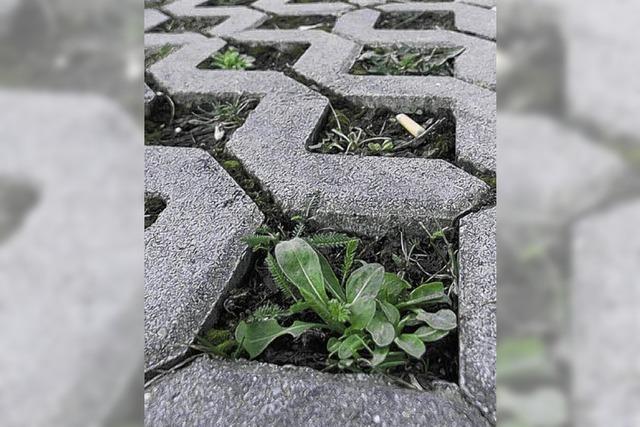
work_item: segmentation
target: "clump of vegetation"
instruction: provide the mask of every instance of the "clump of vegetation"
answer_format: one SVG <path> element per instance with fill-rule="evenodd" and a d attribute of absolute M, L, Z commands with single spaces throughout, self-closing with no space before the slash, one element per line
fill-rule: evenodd
<path fill-rule="evenodd" d="M 327 259 L 311 245 L 318 244 L 317 237 L 308 241 L 298 237 L 276 244 L 273 253 L 267 254 L 267 264 L 275 282 L 290 299 L 291 305 L 282 309 L 272 306 L 266 306 L 238 325 L 235 332 L 235 339 L 251 358 L 257 357 L 275 339 L 286 334 L 297 337 L 309 329 L 327 329 L 333 334 L 327 342 L 329 365 L 342 370 L 386 370 L 406 363 L 409 357 L 420 359 L 426 351 L 425 344 L 441 339 L 457 326 L 455 313 L 449 309 L 429 310 L 436 305 L 449 302 L 442 282 L 432 282 L 414 286 L 393 273 L 386 273 L 383 266 L 377 263 L 365 263 L 353 269 L 357 240 L 347 240 L 345 253 L 338 276 Z M 309 309 L 319 317 L 319 322 L 305 322 L 296 320 L 286 326 L 282 326 L 280 319 Z M 330 238 L 327 243 L 320 239 L 319 245 L 334 244 Z"/>
<path fill-rule="evenodd" d="M 309 366 L 322 370 L 383 373 L 407 385 L 407 380 L 416 387 L 421 383 L 415 378 L 455 378 L 456 319 L 454 294 L 457 276 L 456 253 L 450 239 L 451 228 L 442 229 L 420 240 L 408 239 L 403 234 L 392 244 L 383 240 L 356 237 L 314 228 L 312 211 L 316 210 L 312 202 L 306 211 L 284 223 L 271 222 L 244 239 L 257 255 L 252 277 L 245 286 L 235 289 L 224 303 L 223 315 L 214 329 L 199 337 L 195 348 L 206 353 L 229 357 L 246 355 L 250 358 L 273 363 Z"/>
<path fill-rule="evenodd" d="M 331 104 L 331 113 L 324 128 L 317 141 L 307 146 L 310 151 L 328 154 L 345 154 L 405 157 L 442 158 L 453 160 L 455 148 L 455 125 L 452 115 L 445 113 L 439 113 L 435 115 L 426 114 L 419 109 L 409 116 L 424 127 L 426 131 L 418 138 L 412 137 L 395 119 L 395 113 L 385 108 L 371 109 L 348 107 L 335 109 Z"/>
<path fill-rule="evenodd" d="M 464 52 L 465 48 L 435 48 L 428 51 L 407 47 L 402 47 L 394 49 L 378 47 L 376 48 L 366 48 L 358 58 L 351 71 L 352 74 L 363 75 L 419 75 L 452 76 L 454 69 L 454 59 Z"/>
<path fill-rule="evenodd" d="M 241 54 L 235 47 L 229 47 L 224 51 L 218 52 L 211 56 L 210 64 L 211 68 L 229 70 L 243 70 L 252 68 L 255 61 L 254 57 L 245 54 Z"/>
<path fill-rule="evenodd" d="M 242 125 L 248 115 L 258 103 L 257 99 L 241 97 L 236 97 L 229 99 L 219 99 L 203 102 L 189 106 L 176 106 L 169 96 L 162 94 L 159 98 L 158 105 L 151 118 L 145 121 L 145 144 L 193 147 L 202 148 L 213 154 L 215 150 L 222 149 L 226 141 L 233 131 Z"/>
<path fill-rule="evenodd" d="M 147 52 L 145 50 L 145 69 L 149 68 L 153 64 L 168 56 L 172 52 L 174 51 L 175 47 L 170 44 L 163 44 L 160 48 L 156 49 L 152 49 Z"/>

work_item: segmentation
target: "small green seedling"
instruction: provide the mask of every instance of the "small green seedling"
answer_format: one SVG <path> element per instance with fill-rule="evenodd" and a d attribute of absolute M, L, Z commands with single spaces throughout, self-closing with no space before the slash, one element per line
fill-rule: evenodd
<path fill-rule="evenodd" d="M 256 59 L 248 55 L 242 54 L 236 49 L 230 46 L 228 49 L 223 52 L 218 52 L 212 56 L 212 64 L 213 68 L 228 70 L 241 70 L 250 69 L 253 65 Z"/>

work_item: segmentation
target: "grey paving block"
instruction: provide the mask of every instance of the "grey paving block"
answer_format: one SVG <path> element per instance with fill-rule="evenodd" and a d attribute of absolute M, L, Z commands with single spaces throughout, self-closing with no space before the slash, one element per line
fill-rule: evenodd
<path fill-rule="evenodd" d="M 151 67 L 149 71 L 160 85 L 178 101 L 186 102 L 212 94 L 222 95 L 244 94 L 262 97 L 262 102 L 227 144 L 229 149 L 274 197 L 285 210 L 295 212 L 303 211 L 311 198 L 317 195 L 319 206 L 318 217 L 325 225 L 366 234 L 380 234 L 396 226 L 417 227 L 418 220 L 433 225 L 437 222 L 444 223 L 479 204 L 487 195 L 489 188 L 483 182 L 443 160 L 323 155 L 306 151 L 306 143 L 315 133 L 328 111 L 328 99 L 280 73 L 265 71 L 224 71 L 195 69 L 195 65 L 224 43 L 216 38 L 187 45 Z M 317 37 L 352 43 L 320 31 L 288 31 L 257 30 L 235 35 L 235 39 L 248 40 L 258 33 L 264 42 L 288 35 L 299 40 L 302 33 L 309 41 Z M 376 100 L 375 106 L 413 106 L 425 104 L 423 92 L 412 101 L 385 96 Z M 170 38 L 147 35 L 148 43 L 164 43 Z M 309 54 L 308 50 L 297 63 L 302 63 Z"/>
<path fill-rule="evenodd" d="M 595 143 L 576 131 L 544 116 L 509 114 L 501 114 L 500 132 L 503 143 L 500 148 L 501 173 L 510 179 L 501 181 L 499 195 L 501 207 L 505 213 L 505 226 L 512 222 L 523 224 L 557 228 L 585 213 L 617 194 L 623 194 L 634 189 L 637 176 L 611 151 Z"/>
<path fill-rule="evenodd" d="M 118 399 L 130 375 L 140 372 L 141 323 L 142 283 L 140 269 L 142 265 L 140 167 L 143 157 L 141 130 L 128 114 L 112 102 L 96 96 L 60 93 L 50 94 L 13 90 L 0 90 L 0 101 L 9 107 L 0 117 L 3 139 L 0 162 L 0 321 L 3 326 L 0 335 L 0 417 L 2 426 L 74 426 L 102 424 Z"/>
<path fill-rule="evenodd" d="M 430 11 L 451 11 L 454 15 L 455 26 L 457 30 L 484 37 L 494 40 L 496 39 L 496 11 L 477 7 L 468 4 L 457 2 L 435 3 L 413 2 L 405 3 L 391 3 L 376 7 L 383 12 L 413 12 L 418 13 Z"/>
<path fill-rule="evenodd" d="M 162 378 L 145 389 L 145 426 L 181 425 L 270 425 L 347 426 L 396 425 L 419 426 L 485 426 L 489 425 L 479 412 L 465 401 L 455 385 L 439 384 L 434 391 L 414 391 L 395 387 L 377 377 L 361 375 L 337 375 L 320 373 L 307 368 L 283 367 L 260 363 L 211 359 L 203 355 L 186 367 Z"/>
<path fill-rule="evenodd" d="M 349 70 L 358 57 L 361 47 L 356 43 L 322 31 L 270 30 L 253 30 L 234 35 L 234 39 L 245 41 L 281 43 L 290 42 L 305 42 L 311 45 L 294 66 L 294 70 L 306 78 L 315 82 L 352 101 L 374 107 L 383 105 L 392 108 L 441 108 L 450 109 L 456 118 L 456 157 L 459 162 L 481 171 L 496 171 L 496 93 L 453 78 L 425 76 L 360 76 L 348 74 Z"/>
<path fill-rule="evenodd" d="M 290 3 L 286 0 L 258 0 L 252 4 L 252 7 L 263 10 L 272 14 L 283 16 L 327 15 L 338 15 L 354 8 L 354 5 L 344 2 L 334 2 L 300 3 L 301 4 Z"/>
<path fill-rule="evenodd" d="M 452 31 L 442 30 L 396 30 L 374 29 L 375 24 L 381 12 L 377 10 L 367 9 L 361 9 L 344 14 L 336 22 L 333 32 L 339 35 L 362 44 L 378 46 L 385 46 L 401 44 L 410 46 L 457 47 L 463 47 L 467 50 L 455 59 L 455 77 L 471 83 L 495 90 L 496 80 L 496 44 L 491 41 Z"/>
<path fill-rule="evenodd" d="M 496 230 L 496 207 L 463 217 L 460 222 L 460 239 L 458 260 L 460 272 L 458 296 L 459 336 L 459 383 L 462 390 L 492 421 L 496 423 L 496 375 L 495 371 L 496 353 L 497 257 Z"/>
<path fill-rule="evenodd" d="M 247 249 L 240 238 L 253 232 L 262 222 L 263 216 L 245 193 L 210 155 L 199 149 L 167 147 L 150 147 L 145 149 L 145 197 L 160 197 L 165 201 L 166 207 L 151 226 L 145 230 L 145 371 L 163 366 L 184 355 L 195 336 L 212 318 L 227 289 L 244 273 Z"/>
<path fill-rule="evenodd" d="M 206 7 L 198 6 L 205 2 L 204 0 L 178 0 L 163 8 L 167 12 L 172 15 L 178 17 L 227 17 L 223 22 L 210 28 L 206 32 L 213 36 L 220 36 L 230 34 L 248 29 L 253 28 L 258 26 L 268 19 L 268 15 L 257 10 L 242 6 L 234 6 L 226 7 L 222 6 L 210 7 Z"/>
<path fill-rule="evenodd" d="M 443 160 L 325 155 L 309 152 L 306 148 L 307 141 L 311 139 L 328 111 L 328 100 L 319 94 L 295 95 L 283 94 L 266 96 L 241 128 L 234 134 L 227 147 L 262 184 L 287 211 L 300 212 L 314 195 L 320 205 L 316 216 L 323 224 L 348 231 L 372 235 L 384 233 L 396 226 L 417 229 L 419 220 L 431 226 L 448 221 L 481 202 L 488 192 L 488 187 L 483 182 Z"/>
<path fill-rule="evenodd" d="M 590 0 L 580 1 L 569 0 L 553 4 L 558 7 L 559 23 L 565 43 L 563 53 L 566 65 L 564 74 L 560 78 L 566 82 L 566 99 L 570 113 L 592 126 L 596 126 L 606 134 L 620 135 L 633 140 L 636 148 L 640 146 L 640 126 L 637 119 L 640 115 L 640 82 L 635 72 L 640 66 L 640 57 L 630 52 L 636 52 L 637 26 L 637 18 L 640 14 L 640 2 L 625 2 L 607 3 Z"/>
<path fill-rule="evenodd" d="M 573 424 L 588 427 L 606 425 L 633 426 L 640 420 L 640 408 L 637 403 L 640 396 L 638 384 L 640 340 L 635 332 L 640 330 L 640 318 L 637 305 L 640 295 L 637 278 L 640 274 L 640 233 L 637 227 L 629 227 L 630 221 L 635 222 L 640 216 L 640 199 L 634 198 L 583 219 L 572 227 L 571 257 L 570 308 L 572 371 Z M 602 361 L 607 361 L 605 370 Z"/>
<path fill-rule="evenodd" d="M 144 31 L 149 30 L 161 24 L 171 18 L 156 9 L 144 9 Z"/>

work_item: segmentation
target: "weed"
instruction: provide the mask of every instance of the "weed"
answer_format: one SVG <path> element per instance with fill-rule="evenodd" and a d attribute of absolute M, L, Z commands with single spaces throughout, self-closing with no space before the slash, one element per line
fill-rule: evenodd
<path fill-rule="evenodd" d="M 366 49 L 359 57 L 351 70 L 352 74 L 363 75 L 371 74 L 376 75 L 423 75 L 452 76 L 454 69 L 454 59 L 464 52 L 465 48 L 443 49 L 435 48 L 428 52 L 408 47 L 401 47 L 397 49 L 380 48 Z"/>
<path fill-rule="evenodd" d="M 211 56 L 211 63 L 210 61 L 211 68 L 229 70 L 243 70 L 252 68 L 255 61 L 254 57 L 240 53 L 235 47 L 229 47 L 223 52 L 218 52 Z"/>

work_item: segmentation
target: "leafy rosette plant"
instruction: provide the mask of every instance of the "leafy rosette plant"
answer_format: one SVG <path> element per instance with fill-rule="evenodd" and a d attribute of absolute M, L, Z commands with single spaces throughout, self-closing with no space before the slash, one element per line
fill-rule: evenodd
<path fill-rule="evenodd" d="M 238 325 L 235 332 L 236 340 L 252 359 L 257 357 L 277 338 L 286 334 L 297 337 L 309 329 L 318 328 L 330 331 L 333 336 L 327 342 L 330 364 L 344 370 L 372 370 L 383 371 L 407 363 L 410 357 L 420 359 L 426 351 L 425 344 L 441 339 L 457 326 L 456 314 L 448 309 L 441 309 L 435 312 L 429 311 L 430 307 L 448 301 L 442 282 L 426 283 L 412 289 L 410 284 L 395 274 L 386 272 L 381 264 L 364 262 L 361 267 L 351 271 L 358 240 L 352 240 L 346 244 L 345 255 L 339 279 L 325 256 L 301 237 L 295 238 L 277 243 L 273 252 L 268 254 L 266 262 L 275 281 L 290 296 L 293 303 L 286 312 L 263 316 L 256 315 Z M 281 325 L 277 318 L 311 309 L 321 321 L 315 322 L 295 321 L 288 326 Z"/>

